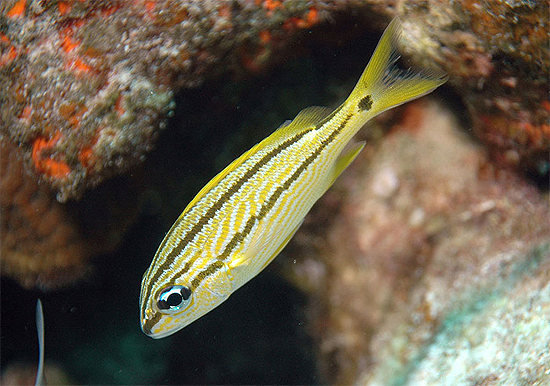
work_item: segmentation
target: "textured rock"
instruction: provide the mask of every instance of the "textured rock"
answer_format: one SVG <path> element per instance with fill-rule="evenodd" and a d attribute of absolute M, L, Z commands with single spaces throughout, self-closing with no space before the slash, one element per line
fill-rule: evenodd
<path fill-rule="evenodd" d="M 257 72 L 273 61 L 298 32 L 322 24 L 347 11 L 359 21 L 370 20 L 380 31 L 390 18 L 397 15 L 404 21 L 406 50 L 417 61 L 428 67 L 438 62 L 450 73 L 450 82 L 468 105 L 477 135 L 490 145 L 499 161 L 522 166 L 533 172 L 546 174 L 549 168 L 547 160 L 550 141 L 548 90 L 548 20 L 543 16 L 547 2 L 501 0 L 492 2 L 460 1 L 452 4 L 430 1 L 380 2 L 376 0 L 310 1 L 241 0 L 229 2 L 176 0 L 167 2 L 147 1 L 42 1 L 8 0 L 0 4 L 0 87 L 7 91 L 2 97 L 0 132 L 17 142 L 35 176 L 51 185 L 61 201 L 80 196 L 84 190 L 142 161 L 155 142 L 156 134 L 173 108 L 172 94 L 181 87 L 195 87 L 207 79 L 230 73 Z"/>
<path fill-rule="evenodd" d="M 311 295 L 311 333 L 317 337 L 321 367 L 329 383 L 382 385 L 389 384 L 471 384 L 495 377 L 495 385 L 524 379 L 528 369 L 532 369 L 531 379 L 544 383 L 548 374 L 550 353 L 537 340 L 536 329 L 548 317 L 549 211 L 548 199 L 524 181 L 489 164 L 486 153 L 461 132 L 452 115 L 442 107 L 420 101 L 407 106 L 404 117 L 380 143 L 364 152 L 314 209 L 284 255 L 295 257 L 295 264 L 288 264 L 289 259 L 281 259 L 290 278 Z M 521 356 L 520 341 L 533 342 L 530 351 Z M 482 359 L 491 350 L 503 352 L 499 357 Z M 542 335 L 550 333 L 547 328 L 540 331 Z M 504 333 L 508 340 L 499 340 Z M 471 373 L 472 378 L 460 378 Z"/>
<path fill-rule="evenodd" d="M 320 20 L 326 6 L 323 2 L 314 2 L 246 1 L 221 2 L 217 1 L 38 1 L 11 0 L 2 2 L 0 10 L 0 87 L 8 92 L 2 94 L 0 133 L 20 144 L 22 152 L 35 174 L 58 191 L 58 199 L 64 201 L 71 197 L 79 197 L 85 189 L 142 161 L 154 142 L 157 130 L 163 127 L 162 121 L 173 107 L 173 91 L 182 86 L 192 87 L 231 68 L 247 68 L 253 72 L 262 68 L 275 49 L 280 46 L 297 30 L 310 27 Z"/>
<path fill-rule="evenodd" d="M 435 61 L 443 64 L 450 77 L 450 83 L 461 96 L 469 111 L 475 133 L 490 149 L 492 159 L 501 164 L 518 167 L 523 174 L 526 170 L 535 175 L 548 177 L 550 138 L 550 104 L 548 100 L 550 59 L 548 1 L 500 0 L 484 2 L 466 0 L 450 3 L 429 0 L 421 2 L 411 1 L 403 2 L 398 12 L 404 22 L 404 27 L 408 32 L 404 34 L 405 50 L 428 64 Z"/>

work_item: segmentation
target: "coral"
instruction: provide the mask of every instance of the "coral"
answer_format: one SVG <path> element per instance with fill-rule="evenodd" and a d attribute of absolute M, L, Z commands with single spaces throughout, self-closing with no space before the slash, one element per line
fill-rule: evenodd
<path fill-rule="evenodd" d="M 265 66 L 271 56 L 297 31 L 312 27 L 323 18 L 329 5 L 323 2 L 241 1 L 228 2 L 210 1 L 90 1 L 31 1 L 9 0 L 0 5 L 0 87 L 7 92 L 1 96 L 1 117 L 0 132 L 19 145 L 29 167 L 41 181 L 45 181 L 56 190 L 60 201 L 81 196 L 84 190 L 111 176 L 119 174 L 143 159 L 154 143 L 158 129 L 164 127 L 163 120 L 173 107 L 172 95 L 180 86 L 193 87 L 229 68 L 245 68 L 256 72 Z"/>
<path fill-rule="evenodd" d="M 492 147 L 496 159 L 543 174 L 550 169 L 547 159 L 550 140 L 548 101 L 548 21 L 543 17 L 545 4 L 530 1 L 456 2 L 451 6 L 437 1 L 405 1 L 398 5 L 371 0 L 321 1 L 236 0 L 231 2 L 176 0 L 163 2 L 146 0 L 128 2 L 119 0 L 87 1 L 36 1 L 11 0 L 2 2 L 0 22 L 0 87 L 7 91 L 2 97 L 0 131 L 19 144 L 28 166 L 39 180 L 51 185 L 61 201 L 80 196 L 84 191 L 142 161 L 154 144 L 158 132 L 173 108 L 173 95 L 180 87 L 194 87 L 206 80 L 228 73 L 257 72 L 269 65 L 299 32 L 321 24 L 352 9 L 357 20 L 370 20 L 380 30 L 392 16 L 398 15 L 404 20 L 406 49 L 416 61 L 428 66 L 439 63 L 451 74 L 451 81 L 470 109 L 478 136 Z"/>
<path fill-rule="evenodd" d="M 110 250 L 120 241 L 124 227 L 133 221 L 136 211 L 136 201 L 132 193 L 125 197 L 126 204 L 122 204 L 111 191 L 103 189 L 103 194 L 100 190 L 93 204 L 86 200 L 77 204 L 67 205 L 59 203 L 48 187 L 38 185 L 25 171 L 16 146 L 3 137 L 0 152 L 0 206 L 1 210 L 0 223 L 0 262 L 2 275 L 14 278 L 24 287 L 31 288 L 54 289 L 75 281 L 89 272 L 88 260 L 95 254 Z M 44 148 L 49 145 L 46 141 Z M 50 164 L 50 168 L 56 168 Z"/>
<path fill-rule="evenodd" d="M 472 117 L 474 132 L 489 148 L 495 161 L 540 176 L 547 176 L 549 168 L 550 122 L 548 70 L 550 62 L 548 3 L 544 2 L 502 0 L 485 2 L 464 0 L 450 4 L 434 1 L 419 2 L 411 1 L 403 3 L 401 14 L 408 32 L 405 36 L 405 50 L 429 65 L 434 60 L 442 64 L 450 75 L 450 82 L 462 97 Z"/>
<path fill-rule="evenodd" d="M 550 353 L 545 345 L 534 344 L 522 356 L 520 341 L 534 342 L 539 339 L 536 330 L 548 316 L 547 299 L 550 295 L 548 281 L 550 214 L 548 198 L 510 172 L 495 168 L 482 148 L 460 132 L 458 124 L 445 108 L 419 102 L 407 105 L 404 117 L 379 144 L 368 147 L 314 209 L 280 260 L 285 275 L 310 294 L 310 332 L 316 337 L 321 368 L 329 383 L 350 384 L 422 384 L 420 379 L 428 379 L 425 384 L 471 384 L 498 375 L 499 380 L 512 380 L 516 384 L 531 369 L 530 379 L 545 383 L 550 363 L 539 358 L 550 358 Z M 483 349 L 503 352 L 500 357 L 483 356 Z M 463 382 L 462 374 L 471 374 L 470 382 Z M 550 333 L 546 328 L 539 331 L 542 335 Z M 457 371 L 457 378 L 453 380 L 453 370 Z"/>

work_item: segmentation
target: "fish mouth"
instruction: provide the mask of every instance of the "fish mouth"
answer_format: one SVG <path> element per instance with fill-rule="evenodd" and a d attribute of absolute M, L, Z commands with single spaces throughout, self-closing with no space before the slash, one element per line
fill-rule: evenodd
<path fill-rule="evenodd" d="M 161 319 L 163 314 L 153 312 L 152 310 L 146 310 L 141 320 L 141 328 L 143 333 L 155 339 L 159 334 L 151 332 L 153 328 Z"/>
<path fill-rule="evenodd" d="M 162 316 L 162 315 L 158 313 L 151 319 L 142 319 L 141 328 L 144 334 L 148 336 L 153 339 L 160 339 L 171 335 L 185 327 L 186 325 L 179 326 L 175 328 L 171 328 L 161 331 L 153 331 L 154 326 L 156 325 Z M 157 317 L 158 314 L 158 319 Z"/>

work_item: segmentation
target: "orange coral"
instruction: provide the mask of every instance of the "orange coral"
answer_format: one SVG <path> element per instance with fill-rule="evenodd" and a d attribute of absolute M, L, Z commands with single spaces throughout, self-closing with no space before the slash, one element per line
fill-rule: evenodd
<path fill-rule="evenodd" d="M 7 14 L 8 17 L 14 17 L 25 16 L 25 12 L 26 0 L 20 0 L 15 3 L 15 4 L 10 10 Z"/>
<path fill-rule="evenodd" d="M 114 106 L 115 110 L 116 111 L 118 116 L 120 116 L 124 114 L 125 110 L 122 99 L 122 95 L 123 94 L 119 95 L 116 101 Z"/>
<path fill-rule="evenodd" d="M 71 9 L 71 5 L 64 1 L 59 1 L 58 4 L 59 13 L 62 15 L 65 15 L 69 13 Z"/>
<path fill-rule="evenodd" d="M 86 272 L 84 261 L 91 253 L 91 249 L 79 236 L 74 225 L 61 204 L 56 201 L 46 188 L 41 188 L 24 173 L 22 162 L 17 158 L 15 146 L 3 140 L 1 149 L 0 188 L 0 201 L 2 210 L 1 223 L 1 259 L 2 274 L 14 278 L 25 287 L 39 286 L 45 288 L 55 287 L 75 280 Z M 47 140 L 37 139 L 38 143 L 49 145 Z"/>
<path fill-rule="evenodd" d="M 307 12 L 302 18 L 297 17 L 293 17 L 287 20 L 283 24 L 283 29 L 287 30 L 291 30 L 297 28 L 303 29 L 304 28 L 310 28 L 319 22 L 319 17 L 317 8 L 311 7 Z"/>
<path fill-rule="evenodd" d="M 271 33 L 269 30 L 263 30 L 262 32 L 261 30 L 259 34 L 260 42 L 264 44 L 268 44 L 270 42 L 272 38 Z"/>
<path fill-rule="evenodd" d="M 93 163 L 93 152 L 92 147 L 84 147 L 79 153 L 78 158 L 80 163 L 88 170 Z"/>
<path fill-rule="evenodd" d="M 89 259 L 96 254 L 110 250 L 119 242 L 124 228 L 135 219 L 135 197 L 130 193 L 125 195 L 131 199 L 122 203 L 113 201 L 108 189 L 103 191 L 102 198 L 95 202 L 74 203 L 69 206 L 59 203 L 48 187 L 36 183 L 24 169 L 24 165 L 18 154 L 18 147 L 8 140 L 3 140 L 0 144 L 0 271 L 3 276 L 11 277 L 26 288 L 54 289 L 76 281 L 90 271 Z M 94 224 L 90 227 L 90 218 L 86 218 L 87 225 L 83 226 L 82 206 L 88 210 L 94 206 Z M 55 137 L 49 140 L 38 140 L 46 149 L 56 141 Z M 120 205 L 124 206 L 124 213 L 119 215 Z"/>
<path fill-rule="evenodd" d="M 48 139 L 41 137 L 39 137 L 33 142 L 32 157 L 33 162 L 36 169 L 39 173 L 43 173 L 55 179 L 59 179 L 66 178 L 69 174 L 71 170 L 69 166 L 65 162 L 61 161 L 55 160 L 44 154 L 46 152 L 54 147 L 61 137 L 61 133 L 56 133 L 52 138 Z"/>
<path fill-rule="evenodd" d="M 61 43 L 61 45 L 63 49 L 66 53 L 69 53 L 80 45 L 80 42 L 77 41 L 73 39 L 69 36 L 68 35 L 64 37 Z"/>
<path fill-rule="evenodd" d="M 66 65 L 68 69 L 74 69 L 81 72 L 90 72 L 92 71 L 92 67 L 91 67 L 80 59 L 81 58 L 74 58 L 76 59 L 68 60 Z"/>

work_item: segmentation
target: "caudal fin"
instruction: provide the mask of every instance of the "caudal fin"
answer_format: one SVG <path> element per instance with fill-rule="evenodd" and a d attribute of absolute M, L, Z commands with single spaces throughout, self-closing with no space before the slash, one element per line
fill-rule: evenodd
<path fill-rule="evenodd" d="M 398 45 L 402 29 L 400 21 L 396 18 L 389 25 L 384 32 L 369 63 L 351 94 L 348 100 L 356 102 L 361 110 L 368 110 L 373 116 L 386 110 L 422 96 L 430 92 L 447 81 L 448 77 L 443 71 L 432 70 L 404 69 L 398 67 L 397 62 L 400 57 Z"/>

